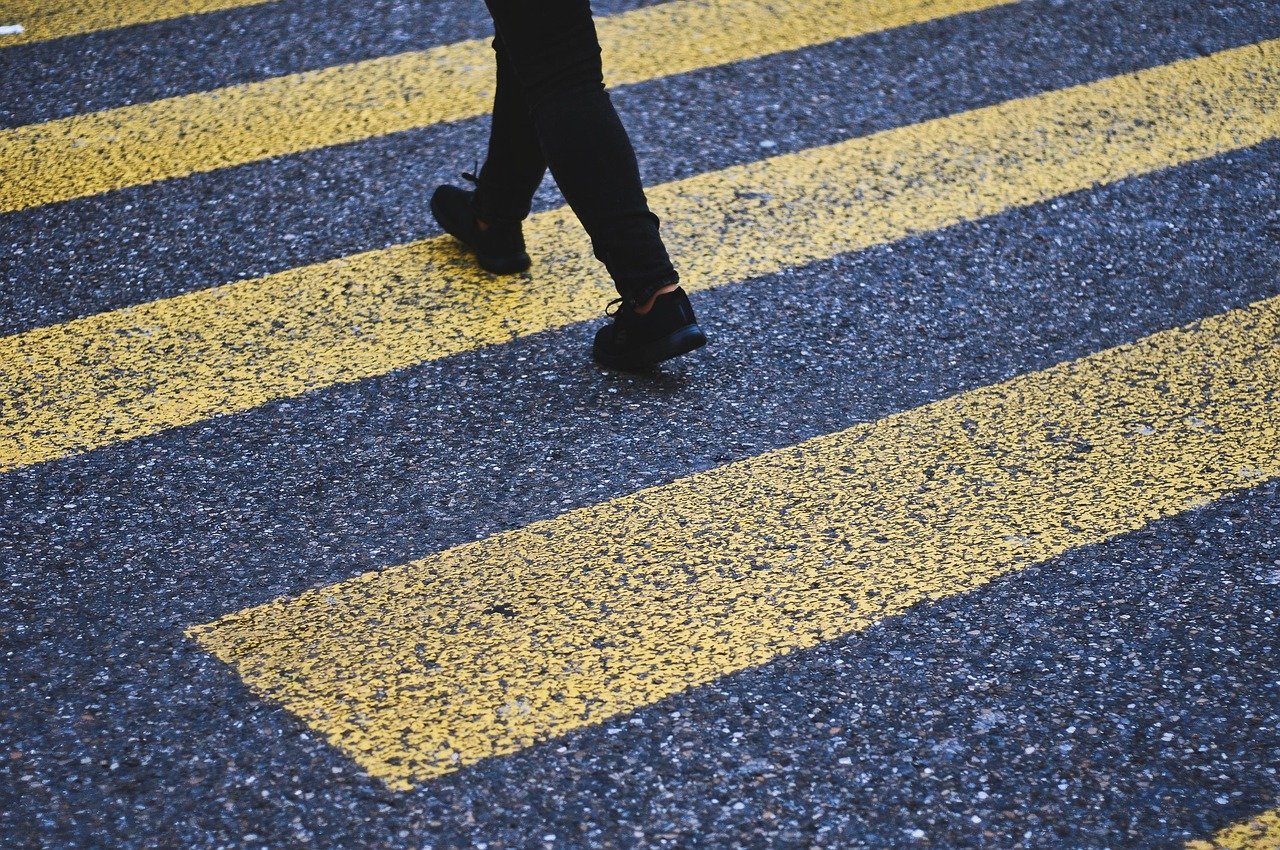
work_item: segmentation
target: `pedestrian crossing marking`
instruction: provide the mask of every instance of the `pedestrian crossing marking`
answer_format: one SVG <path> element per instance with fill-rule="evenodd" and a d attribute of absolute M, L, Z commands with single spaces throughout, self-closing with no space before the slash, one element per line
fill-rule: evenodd
<path fill-rule="evenodd" d="M 1246 822 L 1229 827 L 1215 834 L 1211 839 L 1191 841 L 1186 844 L 1186 850 L 1280 850 L 1280 809 L 1267 812 Z"/>
<path fill-rule="evenodd" d="M 0 338 L 0 471 L 38 463 L 328 387 L 596 317 L 612 290 L 570 211 L 561 209 L 532 217 L 525 230 L 537 257 L 531 278 L 495 279 L 476 271 L 447 238 L 433 238 L 191 293 Z M 689 290 L 699 290 L 747 279 L 1280 137 L 1280 41 L 1274 40 L 1043 94 L 657 186 L 648 191 Z"/>
<path fill-rule="evenodd" d="M 4 0 L 0 5 L 0 25 L 18 25 L 22 30 L 0 38 L 0 48 L 98 31 L 155 22 L 173 18 L 261 4 L 270 0 L 54 0 Z"/>
<path fill-rule="evenodd" d="M 0 131 L 0 213 L 256 161 L 486 114 L 492 106 L 495 61 L 487 41 L 479 39 L 66 118 Z M 616 86 L 752 58 L 1007 3 L 1012 0 L 677 0 L 599 19 L 598 28 L 609 82 Z"/>
<path fill-rule="evenodd" d="M 254 692 L 282 704 L 390 787 L 400 789 L 491 756 L 508 754 L 794 651 L 855 632 L 916 605 L 972 590 L 1000 576 L 1138 528 L 1280 475 L 1280 301 L 1279 297 L 1077 360 L 503 533 L 416 561 L 252 608 L 189 631 L 207 650 L 234 667 Z"/>

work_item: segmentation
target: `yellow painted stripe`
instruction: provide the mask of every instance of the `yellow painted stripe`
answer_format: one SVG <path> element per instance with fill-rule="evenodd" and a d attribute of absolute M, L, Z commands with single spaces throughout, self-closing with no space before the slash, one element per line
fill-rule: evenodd
<path fill-rule="evenodd" d="M 1211 839 L 1193 841 L 1186 844 L 1187 850 L 1280 850 L 1280 808 L 1263 814 L 1251 820 L 1225 829 L 1219 832 Z"/>
<path fill-rule="evenodd" d="M 532 217 L 525 230 L 538 259 L 531 279 L 493 279 L 476 271 L 446 237 L 429 239 L 89 317 L 0 339 L 0 470 L 36 463 L 329 386 L 598 316 L 612 290 L 571 213 L 563 209 Z M 995 106 L 663 185 L 649 191 L 666 233 L 690 289 L 705 289 L 848 252 L 1280 136 L 1280 40 L 1268 42 Z"/>
<path fill-rule="evenodd" d="M 474 40 L 435 48 L 0 131 L 0 213 L 121 188 L 485 114 L 491 107 L 494 72 L 492 53 L 486 41 Z M 599 20 L 598 28 L 610 83 L 617 86 L 1011 2 L 1001 0 L 678 0 Z"/>
<path fill-rule="evenodd" d="M 0 36 L 0 47 L 4 47 L 109 29 L 154 22 L 183 16 L 261 4 L 269 0 L 4 0 L 0 5 L 0 27 L 20 26 L 22 31 Z"/>
<path fill-rule="evenodd" d="M 488 538 L 425 559 L 249 609 L 189 631 L 206 649 L 233 666 L 256 692 L 282 703 L 375 775 L 397 789 L 490 756 L 508 753 L 799 649 L 859 630 L 921 602 L 965 592 L 1019 568 L 1143 526 L 1280 474 L 1280 297 L 1099 354 Z"/>

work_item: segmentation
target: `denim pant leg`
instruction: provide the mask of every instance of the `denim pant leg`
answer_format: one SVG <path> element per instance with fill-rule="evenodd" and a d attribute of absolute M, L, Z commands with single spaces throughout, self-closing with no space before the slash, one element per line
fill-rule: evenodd
<path fill-rule="evenodd" d="M 635 154 L 625 130 L 604 87 L 599 46 L 588 0 L 485 0 L 495 23 L 498 41 L 518 79 L 544 158 L 565 198 L 591 237 L 595 256 L 605 264 L 621 296 L 642 303 L 660 287 L 679 281 L 659 234 L 659 221 L 647 207 Z"/>

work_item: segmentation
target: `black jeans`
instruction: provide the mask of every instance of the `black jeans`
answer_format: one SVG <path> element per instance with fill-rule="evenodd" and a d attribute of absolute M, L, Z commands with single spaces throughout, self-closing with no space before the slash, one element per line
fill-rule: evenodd
<path fill-rule="evenodd" d="M 606 267 L 620 294 L 629 301 L 643 304 L 658 288 L 679 281 L 659 234 L 659 220 L 648 208 L 633 147 L 604 87 L 600 50 L 588 0 L 485 0 L 496 28 L 497 85 L 488 155 L 480 172 L 475 203 L 476 216 L 489 223 L 521 222 L 530 212 L 531 200 L 548 166 L 564 197 L 591 238 L 594 254 Z"/>

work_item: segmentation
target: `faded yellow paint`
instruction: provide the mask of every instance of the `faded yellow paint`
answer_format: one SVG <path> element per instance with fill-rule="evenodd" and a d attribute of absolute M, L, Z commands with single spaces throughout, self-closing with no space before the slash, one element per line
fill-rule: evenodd
<path fill-rule="evenodd" d="M 262 4 L 270 0 L 0 0 L 0 25 L 21 25 L 23 32 L 0 36 L 0 48 L 21 44 L 159 21 L 178 17 Z"/>
<path fill-rule="evenodd" d="M 0 338 L 0 471 L 44 461 L 349 381 L 595 317 L 612 290 L 569 211 L 563 209 L 532 217 L 525 230 L 537 260 L 531 278 L 495 279 L 476 271 L 446 238 L 436 238 L 357 255 Z M 697 290 L 742 280 L 1260 142 L 1280 135 L 1280 41 L 1269 42 L 1019 100 L 655 187 L 649 193 L 689 289 Z"/>
<path fill-rule="evenodd" d="M 544 521 L 409 563 L 250 609 L 189 631 L 204 647 L 235 668 L 255 692 L 282 703 L 373 774 L 398 788 L 592 724 L 727 674 L 860 629 L 921 602 L 968 591 L 1005 574 L 1280 476 L 1280 297 L 1124 346 Z"/>
<path fill-rule="evenodd" d="M 413 52 L 0 131 L 0 213 L 126 187 L 485 114 L 492 106 L 493 55 L 486 41 L 474 40 Z M 598 29 L 610 84 L 627 84 L 1011 2 L 1001 0 L 678 0 L 600 19 Z"/>
<path fill-rule="evenodd" d="M 1262 814 L 1253 819 L 1224 829 L 1208 840 L 1197 840 L 1186 843 L 1186 850 L 1280 850 L 1280 810 L 1274 810 Z"/>

